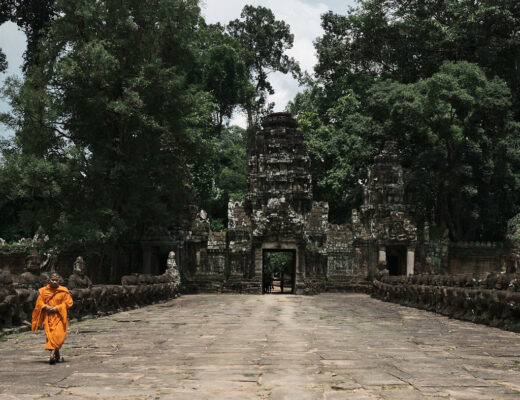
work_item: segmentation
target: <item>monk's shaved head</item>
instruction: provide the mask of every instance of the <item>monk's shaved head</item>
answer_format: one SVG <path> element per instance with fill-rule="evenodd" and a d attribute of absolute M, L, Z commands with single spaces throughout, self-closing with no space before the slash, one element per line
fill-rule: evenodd
<path fill-rule="evenodd" d="M 49 286 L 53 288 L 57 288 L 62 281 L 62 280 L 61 276 L 57 273 L 56 272 L 52 272 L 49 276 Z"/>
<path fill-rule="evenodd" d="M 57 280 L 58 278 L 61 282 L 62 278 L 57 272 L 51 272 L 49 275 L 49 279 L 57 278 Z"/>

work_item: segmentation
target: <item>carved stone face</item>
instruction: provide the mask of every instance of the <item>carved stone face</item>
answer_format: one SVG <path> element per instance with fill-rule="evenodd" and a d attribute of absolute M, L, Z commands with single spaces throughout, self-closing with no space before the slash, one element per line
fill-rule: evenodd
<path fill-rule="evenodd" d="M 12 278 L 8 272 L 4 272 L 0 267 L 0 286 L 6 285 L 4 286 L 11 285 L 13 281 Z"/>
<path fill-rule="evenodd" d="M 25 270 L 29 272 L 34 274 L 38 274 L 40 269 L 41 261 L 41 259 L 39 255 L 36 251 L 34 251 L 27 257 L 26 262 Z"/>
<path fill-rule="evenodd" d="M 85 274 L 85 263 L 81 256 L 78 256 L 73 265 L 73 273 L 77 275 L 82 276 Z"/>

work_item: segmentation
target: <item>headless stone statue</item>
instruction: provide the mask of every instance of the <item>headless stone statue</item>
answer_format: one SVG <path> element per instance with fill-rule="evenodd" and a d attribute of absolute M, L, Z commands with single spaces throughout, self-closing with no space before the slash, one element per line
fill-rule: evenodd
<path fill-rule="evenodd" d="M 435 272 L 435 270 L 433 262 L 431 258 L 426 256 L 424 268 L 424 273 L 429 274 L 434 274 Z"/>
<path fill-rule="evenodd" d="M 380 261 L 378 264 L 378 269 L 375 275 L 377 279 L 380 279 L 384 277 L 389 275 L 389 270 L 387 269 L 387 265 L 385 261 Z"/>
<path fill-rule="evenodd" d="M 75 261 L 73 265 L 73 274 L 69 276 L 68 281 L 68 289 L 81 288 L 88 288 L 92 286 L 92 283 L 90 279 L 85 273 L 85 263 L 82 257 L 78 256 Z"/>
<path fill-rule="evenodd" d="M 40 247 L 46 242 L 49 238 L 45 233 L 44 229 L 40 226 L 39 226 L 32 240 L 33 246 Z"/>

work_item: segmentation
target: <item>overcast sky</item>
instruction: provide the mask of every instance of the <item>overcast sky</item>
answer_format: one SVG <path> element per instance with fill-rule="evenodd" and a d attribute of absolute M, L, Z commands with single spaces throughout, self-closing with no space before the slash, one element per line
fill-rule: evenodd
<path fill-rule="evenodd" d="M 311 72 L 316 60 L 313 41 L 323 33 L 320 24 L 320 15 L 330 10 L 340 14 L 346 14 L 350 6 L 354 6 L 357 0 L 238 0 L 202 0 L 202 12 L 207 22 L 227 24 L 231 20 L 238 18 L 243 7 L 248 4 L 270 8 L 274 13 L 277 19 L 283 20 L 290 25 L 291 31 L 294 35 L 294 47 L 287 53 L 298 61 L 304 70 Z M 24 51 L 26 46 L 24 34 L 12 23 L 5 23 L 0 28 L 0 45 L 7 57 L 9 67 L 6 73 L 0 75 L 0 84 L 2 84 L 7 76 L 12 75 L 22 76 L 20 68 Z M 275 102 L 275 111 L 283 111 L 288 103 L 299 90 L 297 82 L 290 76 L 277 73 L 271 75 L 270 80 L 276 92 L 268 101 Z M 243 126 L 245 125 L 245 116 L 236 114 L 231 122 Z M 5 126 L 0 123 L 0 136 L 6 136 L 10 134 Z M 6 112 L 8 105 L 0 99 L 0 111 Z"/>

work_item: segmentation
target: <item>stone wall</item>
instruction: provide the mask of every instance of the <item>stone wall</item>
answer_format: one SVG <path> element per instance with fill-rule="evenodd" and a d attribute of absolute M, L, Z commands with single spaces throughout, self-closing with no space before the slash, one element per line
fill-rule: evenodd
<path fill-rule="evenodd" d="M 449 252 L 449 240 L 437 239 L 436 240 L 428 239 L 428 240 L 419 242 L 416 249 L 417 259 L 416 258 L 417 267 L 414 273 L 421 274 L 432 274 L 430 273 L 439 274 L 446 273 L 449 269 L 449 262 L 448 258 Z"/>
<path fill-rule="evenodd" d="M 484 277 L 468 275 L 417 275 L 409 277 L 384 277 L 379 280 L 374 281 L 372 296 L 381 300 L 388 301 L 431 311 L 455 318 L 520 332 L 520 274 L 509 274 L 491 273 Z"/>
<path fill-rule="evenodd" d="M 97 285 L 87 288 L 70 289 L 74 304 L 69 311 L 69 318 L 74 319 L 81 319 L 85 317 L 95 317 L 139 307 L 174 298 L 180 295 L 180 289 L 179 282 L 167 276 L 133 275 L 133 284 L 125 285 Z M 0 284 L 0 334 L 7 333 L 20 326 L 30 329 L 32 313 L 37 298 L 39 294 L 37 290 L 33 289 L 16 288 L 11 284 Z"/>
<path fill-rule="evenodd" d="M 327 269 L 326 273 L 327 279 L 325 290 L 334 292 L 339 291 L 365 292 L 369 291 L 370 285 L 366 279 L 368 271 L 367 264 L 363 262 L 360 256 L 359 249 L 354 248 L 353 243 L 353 234 L 350 224 L 345 224 L 339 225 L 329 224 L 327 235 L 326 249 L 327 253 Z"/>
<path fill-rule="evenodd" d="M 458 242 L 460 243 L 450 243 L 448 251 L 448 260 L 449 270 L 445 272 L 452 274 L 470 274 L 475 273 L 479 274 L 505 270 L 505 266 L 508 250 L 502 244 L 492 243 Z"/>
<path fill-rule="evenodd" d="M 20 274 L 24 272 L 26 262 L 26 258 L 30 252 L 30 247 L 9 246 L 3 245 L 5 246 L 0 247 L 0 269 L 10 272 L 12 274 Z"/>
<path fill-rule="evenodd" d="M 244 208 L 244 203 L 230 199 L 228 205 L 228 231 L 226 236 L 228 251 L 228 256 L 226 272 L 225 276 L 226 280 L 222 283 L 222 291 L 226 293 L 231 293 L 235 292 L 240 293 L 249 292 L 253 286 L 249 284 L 251 277 L 254 273 L 254 256 L 252 250 L 252 229 L 251 220 Z"/>
<path fill-rule="evenodd" d="M 328 219 L 328 203 L 324 202 L 313 202 L 311 210 L 306 216 L 304 228 L 304 233 L 306 241 L 305 254 L 305 277 L 303 281 L 304 291 L 305 294 L 312 294 L 321 292 L 326 290 L 328 261 L 327 248 L 327 233 L 329 224 Z"/>
<path fill-rule="evenodd" d="M 206 273 L 220 277 L 224 276 L 226 268 L 227 250 L 226 236 L 226 232 L 210 232 L 208 240 L 208 261 L 205 270 Z"/>
<path fill-rule="evenodd" d="M 208 238 L 207 247 L 204 261 L 199 264 L 196 274 L 188 283 L 184 285 L 184 290 L 191 293 L 204 292 L 221 292 L 223 282 L 225 278 L 227 263 L 226 232 L 210 232 Z"/>

